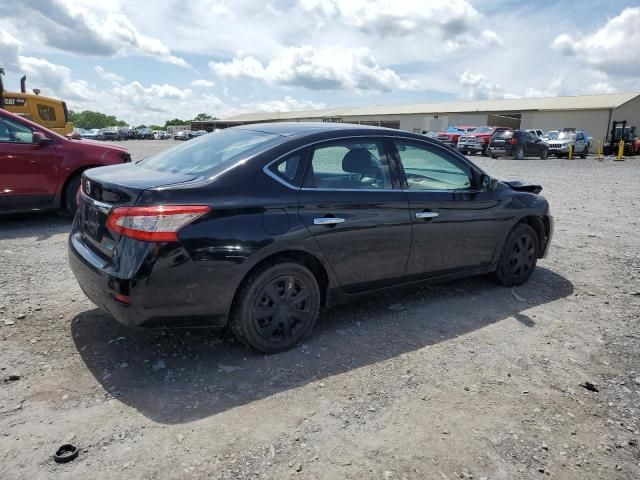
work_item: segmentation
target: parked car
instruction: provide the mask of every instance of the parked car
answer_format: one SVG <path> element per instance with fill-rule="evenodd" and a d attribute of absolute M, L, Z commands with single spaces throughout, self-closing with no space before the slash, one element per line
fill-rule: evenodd
<path fill-rule="evenodd" d="M 173 136 L 174 140 L 183 141 L 188 140 L 191 138 L 190 133 L 190 131 L 179 131 Z"/>
<path fill-rule="evenodd" d="M 558 131 L 556 130 L 551 130 L 546 132 L 545 132 L 542 137 L 543 141 L 547 141 L 556 137 L 558 133 Z"/>
<path fill-rule="evenodd" d="M 587 135 L 582 131 L 561 131 L 547 141 L 549 148 L 549 153 L 557 156 L 558 157 L 568 156 L 569 152 L 570 144 L 573 144 L 573 151 L 575 156 L 579 156 L 582 158 L 586 158 L 588 154 L 590 145 Z"/>
<path fill-rule="evenodd" d="M 195 138 L 204 135 L 208 133 L 206 130 L 196 130 L 198 131 L 193 131 L 189 132 L 190 136 L 190 138 Z"/>
<path fill-rule="evenodd" d="M 0 213 L 9 213 L 45 209 L 65 209 L 73 214 L 77 209 L 76 197 L 82 172 L 88 168 L 99 166 L 114 165 L 130 162 L 130 157 L 126 149 L 89 140 L 64 137 L 33 122 L 16 115 L 0 109 Z"/>
<path fill-rule="evenodd" d="M 432 136 L 446 145 L 456 149 L 459 138 L 462 135 L 472 131 L 477 127 L 471 126 L 456 126 L 454 127 L 449 127 L 446 132 L 439 132 Z"/>
<path fill-rule="evenodd" d="M 141 128 L 136 130 L 136 138 L 141 139 L 154 139 L 154 135 L 152 130 L 148 128 Z"/>
<path fill-rule="evenodd" d="M 104 140 L 108 140 L 117 141 L 122 140 L 122 136 L 120 130 L 116 127 L 109 127 L 102 129 L 102 135 Z"/>
<path fill-rule="evenodd" d="M 478 127 L 466 134 L 461 136 L 458 141 L 457 149 L 465 155 L 471 153 L 481 153 L 485 156 L 488 156 L 490 140 L 493 135 L 499 132 L 510 130 L 512 128 L 504 127 L 491 127 L 486 126 L 482 127 Z"/>
<path fill-rule="evenodd" d="M 544 134 L 543 130 L 539 129 L 527 129 L 526 132 L 528 132 L 532 134 L 538 138 L 542 139 L 544 135 Z"/>
<path fill-rule="evenodd" d="M 512 156 L 518 160 L 528 156 L 535 156 L 543 159 L 547 159 L 549 154 L 549 146 L 533 133 L 529 130 L 517 130 L 511 131 L 507 130 L 495 134 L 492 138 L 490 144 L 490 154 L 492 158 L 496 158 L 500 156 Z"/>
<path fill-rule="evenodd" d="M 159 131 L 154 131 L 154 139 L 159 140 L 169 139 L 170 138 L 169 134 L 165 131 L 161 130 L 157 130 Z"/>
<path fill-rule="evenodd" d="M 81 138 L 84 138 L 94 140 L 103 140 L 104 138 L 101 129 L 91 129 L 89 130 L 84 130 L 81 134 Z"/>
<path fill-rule="evenodd" d="M 499 283 L 510 287 L 527 281 L 535 269 L 537 259 L 546 255 L 554 224 L 540 186 L 517 180 L 496 180 L 455 151 L 421 135 L 391 129 L 335 123 L 268 123 L 230 128 L 204 136 L 132 164 L 92 169 L 83 174 L 80 204 L 69 238 L 69 262 L 86 296 L 125 325 L 145 327 L 206 325 L 224 329 L 227 325 L 239 340 L 264 353 L 287 350 L 307 336 L 322 309 L 388 288 L 413 285 L 493 272 Z"/>

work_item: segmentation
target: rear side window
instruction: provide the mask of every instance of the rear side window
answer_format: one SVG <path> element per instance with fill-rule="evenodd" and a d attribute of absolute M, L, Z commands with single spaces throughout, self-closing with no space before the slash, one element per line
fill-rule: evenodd
<path fill-rule="evenodd" d="M 436 191 L 467 190 L 471 189 L 472 181 L 472 176 L 470 168 L 461 162 L 457 162 L 438 150 L 422 145 L 414 144 L 403 141 L 394 141 L 405 172 L 408 186 L 410 190 L 427 190 Z"/>
<path fill-rule="evenodd" d="M 282 136 L 257 131 L 238 129 L 228 129 L 198 137 L 177 147 L 165 151 L 138 162 L 142 166 L 155 170 L 188 175 L 213 176 L 232 165 L 234 161 L 249 157 L 276 145 L 284 141 Z"/>
<path fill-rule="evenodd" d="M 298 170 L 301 168 L 301 164 L 302 152 L 296 152 L 285 157 L 273 165 L 269 167 L 271 171 L 288 183 L 300 187 L 300 178 Z"/>
<path fill-rule="evenodd" d="M 313 151 L 305 176 L 304 187 L 309 188 L 340 190 L 365 189 L 391 189 L 392 185 L 389 167 L 382 142 L 376 141 L 350 141 L 346 140 L 316 147 Z"/>

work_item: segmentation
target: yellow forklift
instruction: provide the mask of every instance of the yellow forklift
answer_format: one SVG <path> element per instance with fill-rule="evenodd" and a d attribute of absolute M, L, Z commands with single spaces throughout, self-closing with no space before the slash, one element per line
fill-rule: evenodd
<path fill-rule="evenodd" d="M 21 85 L 20 92 L 13 92 L 5 91 L 2 78 L 4 74 L 4 69 L 0 68 L 0 107 L 10 112 L 17 114 L 37 123 L 57 133 L 65 136 L 73 134 L 73 123 L 69 121 L 69 114 L 65 102 L 61 100 L 53 98 L 41 96 L 39 89 L 34 89 L 32 94 L 26 92 L 26 75 L 21 78 Z"/>

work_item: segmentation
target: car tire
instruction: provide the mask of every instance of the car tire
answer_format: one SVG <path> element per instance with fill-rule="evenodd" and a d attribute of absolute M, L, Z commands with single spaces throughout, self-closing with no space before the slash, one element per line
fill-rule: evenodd
<path fill-rule="evenodd" d="M 468 150 L 460 150 L 460 153 L 464 155 L 468 155 Z"/>
<path fill-rule="evenodd" d="M 492 154 L 491 157 L 493 159 L 497 159 L 498 157 L 498 155 Z"/>
<path fill-rule="evenodd" d="M 80 187 L 81 177 L 80 173 L 71 178 L 67 183 L 65 187 L 64 202 L 63 206 L 66 212 L 68 212 L 71 216 L 75 216 L 75 214 L 78 208 L 77 201 L 77 194 Z"/>
<path fill-rule="evenodd" d="M 523 146 L 516 146 L 513 150 L 513 156 L 515 160 L 522 160 L 524 155 L 524 151 L 522 147 Z"/>
<path fill-rule="evenodd" d="M 486 157 L 489 157 L 490 153 L 490 150 L 488 145 L 485 145 L 482 150 L 482 155 Z"/>
<path fill-rule="evenodd" d="M 544 160 L 548 159 L 549 155 L 548 149 L 544 148 L 541 151 L 540 155 L 540 159 Z"/>
<path fill-rule="evenodd" d="M 289 350 L 302 340 L 312 329 L 319 314 L 321 294 L 318 283 L 312 272 L 302 264 L 286 258 L 281 258 L 260 268 L 249 276 L 239 288 L 229 320 L 229 326 L 236 339 L 258 351 L 269 354 Z"/>
<path fill-rule="evenodd" d="M 588 148 L 586 145 L 585 147 L 581 153 L 580 156 L 582 159 L 586 159 L 588 154 Z"/>
<path fill-rule="evenodd" d="M 534 229 L 529 224 L 519 223 L 512 230 L 507 237 L 500 256 L 495 273 L 495 277 L 498 283 L 507 287 L 511 287 L 524 284 L 532 275 L 537 263 L 539 247 L 538 237 Z"/>

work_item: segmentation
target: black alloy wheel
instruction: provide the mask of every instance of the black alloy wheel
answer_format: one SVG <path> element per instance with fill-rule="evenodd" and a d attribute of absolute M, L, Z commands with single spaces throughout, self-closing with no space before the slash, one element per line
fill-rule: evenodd
<path fill-rule="evenodd" d="M 275 353 L 290 349 L 306 336 L 313 327 L 319 313 L 320 295 L 318 284 L 313 274 L 304 266 L 296 262 L 288 260 L 265 267 L 253 274 L 240 288 L 238 299 L 231 316 L 230 325 L 235 336 L 244 343 L 257 350 L 266 353 Z"/>
<path fill-rule="evenodd" d="M 507 239 L 497 266 L 496 275 L 497 281 L 501 284 L 508 287 L 521 285 L 529 279 L 536 267 L 538 255 L 538 238 L 534 229 L 530 226 L 526 224 L 518 224 L 512 231 Z"/>
<path fill-rule="evenodd" d="M 543 148 L 541 151 L 540 155 L 540 159 L 541 159 L 545 160 L 548 159 L 549 153 L 547 148 Z"/>

